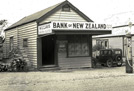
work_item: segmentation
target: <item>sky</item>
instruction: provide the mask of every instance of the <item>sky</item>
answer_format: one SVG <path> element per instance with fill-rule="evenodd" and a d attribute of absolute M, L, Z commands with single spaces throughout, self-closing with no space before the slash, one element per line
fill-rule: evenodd
<path fill-rule="evenodd" d="M 81 11 L 85 14 L 91 19 L 96 22 L 104 22 L 104 20 L 108 19 L 114 16 L 115 15 L 121 14 L 127 12 L 133 12 L 134 10 L 134 0 L 67 0 L 70 2 Z M 9 25 L 13 24 L 14 23 L 24 17 L 39 11 L 56 4 L 65 1 L 63 0 L 1 0 L 0 3 L 0 20 L 5 19 L 8 21 Z M 129 18 L 129 17 L 130 16 L 126 17 Z"/>

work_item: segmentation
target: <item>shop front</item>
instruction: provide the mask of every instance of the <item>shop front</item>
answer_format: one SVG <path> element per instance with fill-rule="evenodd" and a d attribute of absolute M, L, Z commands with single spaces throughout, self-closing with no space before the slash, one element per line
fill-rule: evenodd
<path fill-rule="evenodd" d="M 89 67 L 93 66 L 91 65 L 92 49 L 92 35 L 96 34 L 98 35 L 102 33 L 109 33 L 111 32 L 109 26 L 105 24 L 97 24 L 89 22 L 58 22 L 54 21 L 49 23 L 39 25 L 38 28 L 38 67 L 51 67 L 70 68 L 76 68 Z"/>

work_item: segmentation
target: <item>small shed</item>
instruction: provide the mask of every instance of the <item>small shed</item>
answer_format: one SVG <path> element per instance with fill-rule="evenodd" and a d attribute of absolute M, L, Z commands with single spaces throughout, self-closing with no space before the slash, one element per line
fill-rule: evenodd
<path fill-rule="evenodd" d="M 52 67 L 67 68 L 76 68 L 87 67 L 91 67 L 92 47 L 92 35 L 110 34 L 111 30 L 107 24 L 97 24 L 95 23 L 83 13 L 68 1 L 64 1 L 62 2 L 57 4 L 46 9 L 40 11 L 29 16 L 27 16 L 12 25 L 5 30 L 5 37 L 6 37 L 4 45 L 4 58 L 8 58 L 9 53 L 13 48 L 18 47 L 23 52 L 22 54 L 27 56 L 31 65 L 32 63 L 31 68 L 39 69 L 44 68 Z"/>

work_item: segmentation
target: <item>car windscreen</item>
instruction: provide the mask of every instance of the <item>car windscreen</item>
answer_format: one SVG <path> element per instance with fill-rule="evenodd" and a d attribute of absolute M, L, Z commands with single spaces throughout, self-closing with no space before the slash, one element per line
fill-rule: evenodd
<path fill-rule="evenodd" d="M 110 50 L 104 50 L 99 53 L 102 55 L 111 55 L 112 53 L 112 51 Z"/>
<path fill-rule="evenodd" d="M 121 54 L 121 51 L 115 51 L 115 54 Z"/>

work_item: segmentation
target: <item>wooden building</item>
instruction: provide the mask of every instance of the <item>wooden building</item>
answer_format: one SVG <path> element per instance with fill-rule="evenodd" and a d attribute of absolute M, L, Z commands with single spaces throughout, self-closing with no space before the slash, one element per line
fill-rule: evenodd
<path fill-rule="evenodd" d="M 89 18 L 78 9 L 74 6 L 68 1 L 65 1 L 60 3 L 43 10 L 33 14 L 25 17 L 9 27 L 5 30 L 5 35 L 6 37 L 4 45 L 4 58 L 8 58 L 9 53 L 13 48 L 18 47 L 23 52 L 22 54 L 27 56 L 31 64 L 31 68 L 39 68 L 37 69 L 48 67 L 72 68 L 91 67 L 92 47 L 92 35 L 108 34 L 112 32 L 111 31 L 110 28 L 109 30 L 106 24 L 96 24 Z"/>

